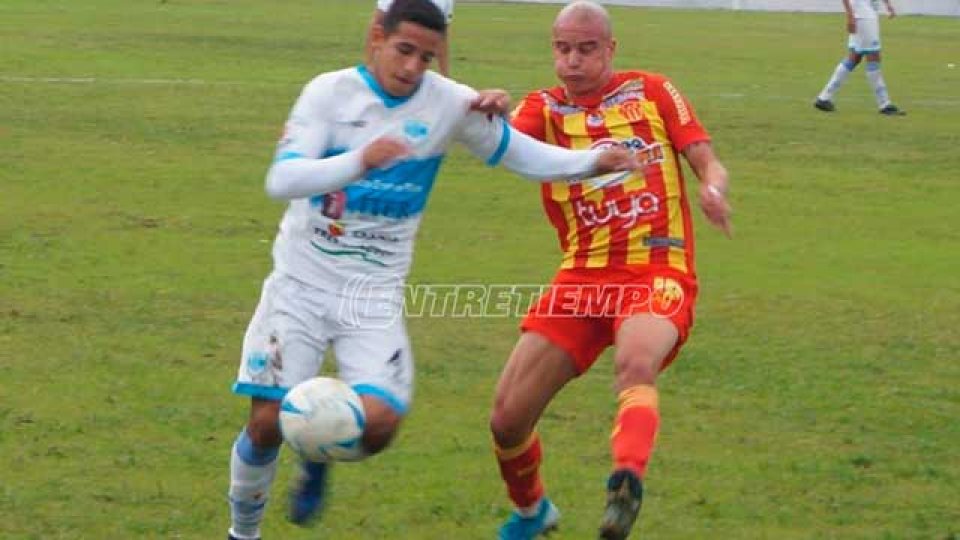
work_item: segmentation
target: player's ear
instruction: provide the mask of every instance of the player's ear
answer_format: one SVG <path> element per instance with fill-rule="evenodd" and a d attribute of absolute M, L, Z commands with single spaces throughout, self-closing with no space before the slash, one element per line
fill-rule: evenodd
<path fill-rule="evenodd" d="M 378 47 L 385 41 L 386 37 L 386 32 L 382 24 L 376 22 L 371 25 L 370 30 L 370 41 L 373 46 Z"/>

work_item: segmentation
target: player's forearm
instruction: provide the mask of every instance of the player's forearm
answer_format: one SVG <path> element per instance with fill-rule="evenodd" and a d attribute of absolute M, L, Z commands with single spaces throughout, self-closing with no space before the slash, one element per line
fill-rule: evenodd
<path fill-rule="evenodd" d="M 534 181 L 545 182 L 564 180 L 574 180 L 586 178 L 594 174 L 600 150 L 570 150 L 541 142 L 512 128 L 508 129 L 509 137 L 501 162 L 508 169 Z"/>
<path fill-rule="evenodd" d="M 729 179 L 727 170 L 716 156 L 710 143 L 705 141 L 692 144 L 683 149 L 683 153 L 698 179 L 702 182 L 711 186 L 725 194 L 729 188 Z"/>
<path fill-rule="evenodd" d="M 266 177 L 265 190 L 272 199 L 290 200 L 304 198 L 340 190 L 351 182 L 361 177 L 364 172 L 362 153 L 357 150 L 336 156 L 320 159 L 311 159 L 299 157 L 277 159 L 271 167 Z"/>

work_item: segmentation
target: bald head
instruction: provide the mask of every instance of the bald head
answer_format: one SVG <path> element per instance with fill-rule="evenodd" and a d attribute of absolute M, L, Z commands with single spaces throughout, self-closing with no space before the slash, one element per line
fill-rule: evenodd
<path fill-rule="evenodd" d="M 586 0 L 577 0 L 565 6 L 558 14 L 554 22 L 554 27 L 555 31 L 559 27 L 571 25 L 587 25 L 596 27 L 601 34 L 599 37 L 610 39 L 612 36 L 612 30 L 609 15 L 604 7 L 592 1 Z"/>
<path fill-rule="evenodd" d="M 590 95 L 602 89 L 613 76 L 612 64 L 616 43 L 612 36 L 610 20 L 605 8 L 592 1 L 579 0 L 570 3 L 559 12 L 552 27 L 553 53 L 556 73 L 563 83 L 569 96 L 578 97 Z"/>

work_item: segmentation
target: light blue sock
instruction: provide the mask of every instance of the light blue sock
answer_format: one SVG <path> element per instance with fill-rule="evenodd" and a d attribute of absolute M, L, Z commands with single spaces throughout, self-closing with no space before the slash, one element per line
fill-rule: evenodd
<path fill-rule="evenodd" d="M 276 472 L 279 447 L 267 448 L 256 448 L 244 428 L 237 438 L 233 446 L 231 458 L 231 480 L 228 494 L 231 510 L 231 522 L 230 534 L 240 539 L 255 539 L 260 537 L 260 527 L 265 511 L 270 488 Z"/>

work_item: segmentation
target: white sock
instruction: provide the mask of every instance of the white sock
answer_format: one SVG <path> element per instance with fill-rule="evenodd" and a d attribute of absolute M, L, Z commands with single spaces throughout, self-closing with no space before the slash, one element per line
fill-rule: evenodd
<path fill-rule="evenodd" d="M 891 104 L 891 102 L 885 82 L 883 78 L 879 62 L 868 62 L 865 71 L 867 79 L 874 93 L 878 107 L 881 109 Z"/>
<path fill-rule="evenodd" d="M 851 66 L 848 60 L 844 60 L 839 63 L 831 77 L 819 95 L 817 99 L 831 101 L 836 93 L 856 66 Z"/>
<path fill-rule="evenodd" d="M 259 449 L 255 448 L 244 430 L 238 437 L 233 446 L 230 465 L 231 479 L 228 496 L 231 510 L 231 522 L 230 534 L 239 539 L 257 539 L 260 535 L 260 525 L 264 515 L 270 487 L 276 474 L 278 448 L 270 449 Z"/>
<path fill-rule="evenodd" d="M 516 508 L 519 515 L 525 518 L 530 518 L 535 517 L 538 513 L 539 508 L 542 501 L 542 498 L 537 501 L 537 502 L 530 506 L 521 508 L 520 507 Z"/>

